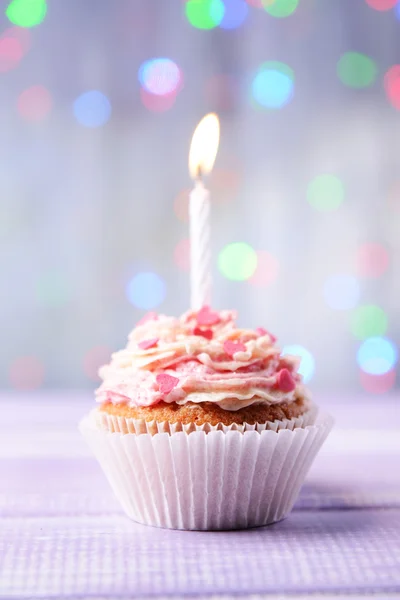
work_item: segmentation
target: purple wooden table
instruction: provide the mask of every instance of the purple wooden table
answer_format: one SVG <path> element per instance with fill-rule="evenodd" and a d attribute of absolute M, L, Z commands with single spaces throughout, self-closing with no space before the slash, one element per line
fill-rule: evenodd
<path fill-rule="evenodd" d="M 344 399 L 340 405 L 326 398 L 323 403 L 336 418 L 336 426 L 312 468 L 295 509 L 287 520 L 265 528 L 233 532 L 183 532 L 154 529 L 133 523 L 123 515 L 96 463 L 91 457 L 76 428 L 77 421 L 92 405 L 90 396 L 71 393 L 28 397 L 11 395 L 0 398 L 2 418 L 0 424 L 0 598 L 83 598 L 198 597 L 205 598 L 227 596 L 246 597 L 301 598 L 310 593 L 327 598 L 340 596 L 386 598 L 400 595 L 400 399 Z"/>

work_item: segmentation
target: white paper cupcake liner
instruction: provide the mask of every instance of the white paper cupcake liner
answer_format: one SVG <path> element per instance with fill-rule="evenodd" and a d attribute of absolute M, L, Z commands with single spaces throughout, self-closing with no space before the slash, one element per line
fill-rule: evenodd
<path fill-rule="evenodd" d="M 246 431 L 256 431 L 260 433 L 265 430 L 278 431 L 282 429 L 288 429 L 292 430 L 299 427 L 304 427 L 314 424 L 318 413 L 318 408 L 314 405 L 310 405 L 310 409 L 297 418 L 278 420 L 271 422 L 251 424 L 247 423 L 241 424 L 234 424 L 227 426 L 221 423 L 214 426 L 207 424 L 202 425 L 177 423 L 173 424 L 167 422 L 149 421 L 118 416 L 97 410 L 92 411 L 92 417 L 95 421 L 98 428 L 112 432 L 116 432 L 126 434 L 130 433 L 138 435 L 143 434 L 149 434 L 154 435 L 158 433 L 165 433 L 174 434 L 178 432 L 192 433 L 195 431 L 203 431 L 206 433 L 219 430 L 226 432 L 235 430 L 243 433 Z"/>
<path fill-rule="evenodd" d="M 313 425 L 294 426 L 292 418 L 285 428 L 282 420 L 275 430 L 266 427 L 260 431 L 256 429 L 239 431 L 232 428 L 204 430 L 166 432 L 156 433 L 109 431 L 98 420 L 99 411 L 94 411 L 80 423 L 80 429 L 103 469 L 117 497 L 128 516 L 137 522 L 167 528 L 193 530 L 213 530 L 245 528 L 266 525 L 283 519 L 290 511 L 297 497 L 300 487 L 313 460 L 333 425 L 331 416 L 312 414 Z M 121 429 L 137 426 L 127 418 Z"/>

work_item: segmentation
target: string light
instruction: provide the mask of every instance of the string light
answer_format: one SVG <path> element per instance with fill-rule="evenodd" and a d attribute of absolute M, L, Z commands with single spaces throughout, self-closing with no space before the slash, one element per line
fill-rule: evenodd
<path fill-rule="evenodd" d="M 17 109 L 20 116 L 25 120 L 31 122 L 36 122 L 44 120 L 49 113 L 52 107 L 52 97 L 48 89 L 40 85 L 35 85 L 23 91 L 19 96 L 17 102 Z"/>
<path fill-rule="evenodd" d="M 279 109 L 289 103 L 293 95 L 294 89 L 294 75 L 292 69 L 283 63 L 273 61 L 265 63 L 260 67 L 253 80 L 252 85 L 252 94 L 257 106 L 269 109 Z"/>
<path fill-rule="evenodd" d="M 301 361 L 300 360 L 299 372 L 302 376 L 305 383 L 308 383 L 314 375 L 315 367 L 315 361 L 313 356 L 305 347 L 295 344 L 297 345 L 289 345 L 285 346 L 282 350 L 282 356 L 289 355 L 300 357 Z"/>
<path fill-rule="evenodd" d="M 297 8 L 300 0 L 262 0 L 263 7 L 270 15 L 274 17 L 281 18 L 287 17 L 293 14 Z"/>
<path fill-rule="evenodd" d="M 389 256 L 387 251 L 383 245 L 376 243 L 365 243 L 360 246 L 357 251 L 356 261 L 357 263 L 357 270 L 360 275 L 361 276 L 373 278 L 383 275 L 387 269 L 389 264 Z"/>
<path fill-rule="evenodd" d="M 128 299 L 135 307 L 147 310 L 153 309 L 160 305 L 164 301 L 166 294 L 166 285 L 163 279 L 153 272 L 142 272 L 135 275 L 129 282 L 126 288 L 126 294 Z"/>
<path fill-rule="evenodd" d="M 389 101 L 396 110 L 400 110 L 400 65 L 393 65 L 386 73 L 384 79 L 384 86 L 387 97 Z"/>
<path fill-rule="evenodd" d="M 377 75 L 377 65 L 372 59 L 365 55 L 357 52 L 347 52 L 342 55 L 337 64 L 337 74 L 342 83 L 353 88 L 364 88 L 370 86 L 375 82 Z"/>
<path fill-rule="evenodd" d="M 174 261 L 178 268 L 184 271 L 189 271 L 190 267 L 190 239 L 182 239 L 176 246 L 174 250 Z"/>
<path fill-rule="evenodd" d="M 47 12 L 47 4 L 45 0 L 12 0 L 6 9 L 5 13 L 10 22 L 18 26 L 28 28 L 38 25 L 44 20 Z"/>
<path fill-rule="evenodd" d="M 365 305 L 357 308 L 353 313 L 351 327 L 355 337 L 362 340 L 374 336 L 381 336 L 385 334 L 388 326 L 388 320 L 384 311 L 379 307 L 375 305 Z"/>
<path fill-rule="evenodd" d="M 178 91 L 182 84 L 182 73 L 176 63 L 167 58 L 156 58 L 145 61 L 140 67 L 138 74 L 138 78 L 141 85 L 147 92 L 159 96 L 165 96 Z"/>
<path fill-rule="evenodd" d="M 74 102 L 73 109 L 75 117 L 80 125 L 90 128 L 95 128 L 104 125 L 109 119 L 111 115 L 111 105 L 109 100 L 105 94 L 97 90 L 91 90 L 80 95 Z"/>
<path fill-rule="evenodd" d="M 383 394 L 388 392 L 395 387 L 396 380 L 396 370 L 391 370 L 386 373 L 379 375 L 373 375 L 366 373 L 362 370 L 360 370 L 360 381 L 362 386 L 368 393 L 375 394 Z"/>
<path fill-rule="evenodd" d="M 372 8 L 378 11 L 386 11 L 390 10 L 395 7 L 398 1 L 399 0 L 365 0 L 367 4 L 368 5 Z"/>
<path fill-rule="evenodd" d="M 267 251 L 257 251 L 257 266 L 255 272 L 249 279 L 249 283 L 256 286 L 265 287 L 276 281 L 279 271 L 279 263 L 278 259 Z"/>
<path fill-rule="evenodd" d="M 329 277 L 324 284 L 324 297 L 329 307 L 335 310 L 348 310 L 354 308 L 358 303 L 360 296 L 360 287 L 356 278 L 347 274 L 337 274 Z"/>
<path fill-rule="evenodd" d="M 224 14 L 222 19 L 219 25 L 220 28 L 228 30 L 238 28 L 245 20 L 247 16 L 249 11 L 248 6 L 244 0 L 224 0 Z"/>
<path fill-rule="evenodd" d="M 195 28 L 208 30 L 216 27 L 222 23 L 225 11 L 224 3 L 220 0 L 188 0 L 185 5 L 185 10 L 186 16 L 190 24 Z"/>
<path fill-rule="evenodd" d="M 322 211 L 332 211 L 337 209 L 342 203 L 344 199 L 344 188 L 342 183 L 338 177 L 330 174 L 324 174 L 316 177 L 311 181 L 308 187 L 307 196 L 308 201 L 315 209 Z"/>
<path fill-rule="evenodd" d="M 13 29 L 18 29 L 16 28 L 10 28 L 7 32 L 0 37 L 0 72 L 6 72 L 15 68 L 19 63 L 24 55 L 24 49 L 20 39 L 14 35 Z"/>
<path fill-rule="evenodd" d="M 45 371 L 43 363 L 36 356 L 22 356 L 14 360 L 10 366 L 9 375 L 9 379 L 12 386 L 16 389 L 22 391 L 32 391 L 38 388 L 43 384 Z"/>
<path fill-rule="evenodd" d="M 380 337 L 370 337 L 362 343 L 357 353 L 357 361 L 361 369 L 366 373 L 373 375 L 382 375 L 389 372 L 396 364 L 398 357 L 397 349 L 393 343 L 386 338 Z"/>
<path fill-rule="evenodd" d="M 257 254 L 251 246 L 242 242 L 228 244 L 220 253 L 218 259 L 218 266 L 222 274 L 228 279 L 236 281 L 242 281 L 248 279 L 254 274 L 257 267 Z"/>

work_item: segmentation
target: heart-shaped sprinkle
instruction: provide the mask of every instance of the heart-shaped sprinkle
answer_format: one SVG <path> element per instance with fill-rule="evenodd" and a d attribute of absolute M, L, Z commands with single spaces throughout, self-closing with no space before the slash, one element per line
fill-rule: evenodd
<path fill-rule="evenodd" d="M 226 340 L 223 345 L 225 353 L 233 357 L 235 353 L 240 352 L 244 352 L 247 350 L 245 344 L 244 344 L 240 342 L 235 343 L 229 340 Z"/>
<path fill-rule="evenodd" d="M 199 310 L 197 314 L 197 321 L 198 325 L 203 326 L 211 326 L 217 324 L 221 321 L 219 314 L 216 312 L 211 311 L 210 306 L 205 306 Z"/>
<path fill-rule="evenodd" d="M 171 392 L 175 388 L 179 382 L 179 379 L 173 376 L 166 374 L 159 374 L 156 378 L 157 383 L 159 386 L 159 391 L 163 394 L 167 394 Z"/>
<path fill-rule="evenodd" d="M 158 344 L 159 338 L 151 338 L 153 339 L 144 340 L 138 343 L 138 347 L 144 350 L 150 349 Z"/>
<path fill-rule="evenodd" d="M 277 339 L 276 336 L 275 336 L 262 327 L 258 327 L 255 331 L 259 336 L 263 336 L 267 335 L 271 338 L 271 342 L 274 343 L 278 340 Z"/>
<path fill-rule="evenodd" d="M 213 337 L 213 331 L 209 329 L 204 330 L 199 327 L 195 327 L 193 330 L 193 335 L 201 336 L 209 340 L 211 340 Z"/>
<path fill-rule="evenodd" d="M 279 371 L 277 378 L 277 383 L 280 390 L 284 392 L 290 392 L 294 390 L 296 386 L 296 384 L 291 374 L 288 369 L 284 368 Z"/>
<path fill-rule="evenodd" d="M 136 326 L 139 326 L 144 324 L 149 321 L 158 319 L 158 315 L 157 313 L 152 311 L 145 314 L 138 322 Z"/>

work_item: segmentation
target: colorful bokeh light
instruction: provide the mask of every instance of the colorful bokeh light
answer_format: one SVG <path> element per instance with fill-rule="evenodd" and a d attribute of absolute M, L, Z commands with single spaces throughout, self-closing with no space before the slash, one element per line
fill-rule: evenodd
<path fill-rule="evenodd" d="M 313 376 L 315 369 L 315 361 L 313 355 L 304 347 L 300 345 L 297 344 L 293 345 L 289 345 L 285 346 L 282 350 L 282 355 L 291 355 L 295 356 L 300 357 L 301 361 L 300 363 L 299 372 L 302 376 L 305 383 L 309 382 Z"/>
<path fill-rule="evenodd" d="M 163 95 L 157 95 L 146 91 L 145 89 L 141 88 L 140 91 L 140 97 L 142 102 L 146 109 L 152 112 L 159 113 L 165 112 L 173 107 L 175 103 L 177 95 L 173 92 L 169 94 Z"/>
<path fill-rule="evenodd" d="M 376 243 L 365 243 L 360 246 L 357 251 L 356 261 L 357 271 L 360 276 L 372 278 L 378 277 L 384 274 L 389 265 L 389 255 L 386 249 L 383 245 Z"/>
<path fill-rule="evenodd" d="M 40 24 L 45 18 L 47 11 L 47 4 L 45 0 L 12 0 L 6 9 L 6 15 L 10 22 L 20 27 L 30 28 Z"/>
<path fill-rule="evenodd" d="M 308 186 L 307 195 L 308 202 L 315 208 L 318 210 L 327 212 L 335 210 L 341 205 L 344 199 L 344 186 L 338 177 L 330 174 L 321 174 L 313 179 Z"/>
<path fill-rule="evenodd" d="M 9 374 L 9 378 L 11 386 L 20 391 L 32 391 L 39 388 L 43 384 L 45 371 L 44 366 L 38 358 L 34 356 L 22 356 L 14 360 L 10 366 Z"/>
<path fill-rule="evenodd" d="M 358 280 L 353 276 L 346 274 L 337 274 L 329 277 L 324 284 L 324 297 L 326 302 L 329 307 L 335 310 L 346 310 L 353 309 L 359 301 L 360 295 L 360 288 Z"/>
<path fill-rule="evenodd" d="M 365 0 L 367 5 L 374 9 L 378 11 L 386 11 L 390 10 L 395 7 L 398 1 L 399 0 Z"/>
<path fill-rule="evenodd" d="M 294 74 L 292 69 L 285 64 L 275 61 L 271 61 L 265 63 L 260 67 L 253 80 L 252 85 L 252 95 L 256 105 L 268 109 L 279 109 L 289 103 L 293 95 L 294 89 Z"/>
<path fill-rule="evenodd" d="M 39 122 L 44 120 L 50 112 L 52 107 L 52 97 L 48 89 L 40 85 L 35 85 L 24 90 L 19 96 L 17 102 L 17 109 L 20 116 L 25 120 L 29 122 Z"/>
<path fill-rule="evenodd" d="M 386 373 L 379 375 L 373 375 L 366 373 L 362 370 L 360 370 L 360 382 L 362 386 L 368 393 L 375 394 L 383 394 L 388 392 L 395 387 L 396 380 L 396 370 L 391 370 Z"/>
<path fill-rule="evenodd" d="M 189 201 L 190 189 L 184 189 L 178 194 L 174 200 L 174 211 L 178 219 L 184 222 L 189 222 Z"/>
<path fill-rule="evenodd" d="M 337 64 L 337 74 L 342 83 L 349 87 L 356 88 L 364 88 L 373 84 L 376 79 L 378 70 L 375 62 L 369 57 L 358 52 L 347 52 L 342 55 Z"/>
<path fill-rule="evenodd" d="M 207 30 L 212 29 L 220 25 L 224 17 L 225 7 L 222 0 L 188 0 L 185 5 L 185 11 L 187 19 L 192 26 L 199 29 Z"/>
<path fill-rule="evenodd" d="M 0 37 L 0 74 L 14 69 L 18 65 L 24 55 L 24 50 L 21 42 L 12 32 L 11 28 L 7 33 Z"/>
<path fill-rule="evenodd" d="M 270 15 L 274 17 L 281 18 L 287 17 L 293 14 L 297 8 L 300 0 L 262 0 L 263 7 Z"/>
<path fill-rule="evenodd" d="M 388 326 L 388 320 L 384 310 L 375 305 L 366 305 L 356 308 L 352 316 L 351 329 L 355 337 L 361 340 L 371 337 L 381 336 L 385 334 Z"/>
<path fill-rule="evenodd" d="M 111 115 L 111 105 L 109 100 L 105 94 L 97 90 L 91 90 L 82 94 L 74 101 L 73 110 L 75 117 L 79 124 L 89 128 L 96 128 L 104 125 L 109 119 Z"/>
<path fill-rule="evenodd" d="M 381 337 L 371 337 L 364 341 L 359 348 L 357 354 L 357 361 L 361 369 L 366 373 L 373 375 L 382 375 L 392 370 L 396 363 L 398 358 L 398 352 L 396 347 L 389 339 Z"/>
<path fill-rule="evenodd" d="M 138 78 L 141 85 L 147 92 L 158 96 L 162 96 L 177 92 L 182 84 L 182 72 L 175 62 L 167 58 L 155 58 L 145 61 L 141 66 L 138 73 Z"/>
<path fill-rule="evenodd" d="M 184 271 L 189 271 L 190 267 L 190 239 L 182 239 L 176 246 L 174 250 L 174 261 L 178 268 Z"/>
<path fill-rule="evenodd" d="M 393 65 L 386 73 L 384 79 L 384 85 L 386 94 L 389 101 L 396 110 L 400 110 L 400 65 Z"/>
<path fill-rule="evenodd" d="M 257 266 L 255 272 L 249 279 L 250 284 L 260 287 L 265 287 L 275 282 L 278 276 L 279 270 L 279 260 L 267 251 L 257 251 Z"/>
<path fill-rule="evenodd" d="M 218 256 L 218 266 L 223 276 L 234 281 L 243 281 L 249 279 L 255 273 L 257 266 L 257 254 L 251 246 L 242 242 L 236 242 L 225 246 Z"/>
<path fill-rule="evenodd" d="M 140 272 L 133 277 L 128 283 L 126 290 L 126 294 L 128 299 L 135 307 L 147 310 L 153 309 L 160 305 L 164 301 L 166 294 L 166 285 L 163 279 L 155 273 L 151 272 Z"/>
<path fill-rule="evenodd" d="M 240 26 L 245 20 L 248 14 L 249 9 L 248 6 L 244 0 L 224 0 L 224 14 L 219 26 L 224 29 L 234 29 Z"/>
<path fill-rule="evenodd" d="M 99 368 L 109 362 L 111 354 L 111 350 L 106 346 L 96 346 L 92 348 L 87 352 L 83 358 L 83 370 L 86 376 L 91 380 L 95 382 L 101 381 L 98 372 Z"/>

